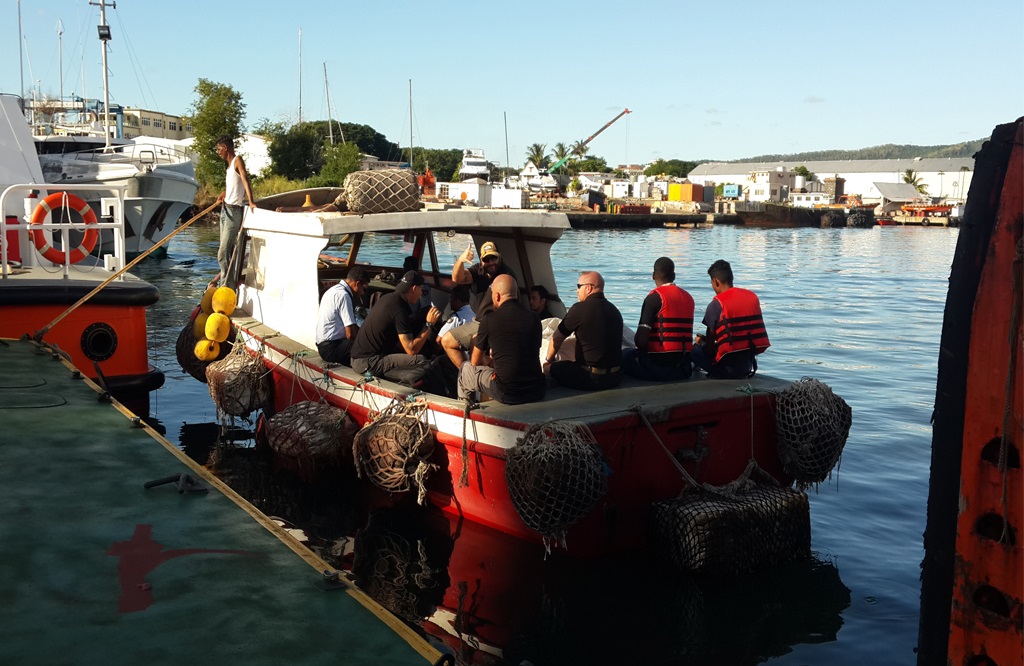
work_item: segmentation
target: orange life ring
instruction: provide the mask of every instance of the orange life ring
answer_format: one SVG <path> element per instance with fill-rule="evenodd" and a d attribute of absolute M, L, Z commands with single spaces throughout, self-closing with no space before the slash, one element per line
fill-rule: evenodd
<path fill-rule="evenodd" d="M 85 201 L 76 195 L 65 192 L 59 192 L 47 196 L 37 205 L 30 219 L 30 225 L 43 225 L 52 209 L 68 207 L 80 213 L 86 225 L 97 225 L 97 219 L 93 210 Z M 39 228 L 31 231 L 34 245 L 43 257 L 52 262 L 61 264 L 65 263 L 65 251 L 56 249 L 52 244 L 52 235 L 47 230 Z M 100 234 L 96 228 L 89 228 L 85 231 L 80 245 L 67 253 L 67 260 L 73 265 L 86 257 L 95 247 Z"/>

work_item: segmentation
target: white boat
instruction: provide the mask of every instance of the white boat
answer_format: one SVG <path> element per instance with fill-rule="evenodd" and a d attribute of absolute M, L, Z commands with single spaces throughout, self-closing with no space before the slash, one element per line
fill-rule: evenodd
<path fill-rule="evenodd" d="M 785 485 L 792 481 L 778 459 L 773 392 L 790 383 L 760 374 L 741 381 L 696 379 L 658 384 L 625 377 L 619 388 L 589 393 L 564 387 L 550 387 L 543 401 L 518 406 L 487 402 L 467 413 L 464 402 L 435 394 L 421 394 L 433 452 L 428 460 L 439 467 L 426 483 L 426 499 L 448 512 L 535 542 L 542 537 L 517 514 L 506 478 L 506 461 L 527 428 L 555 421 L 585 424 L 609 470 L 607 492 L 567 534 L 568 550 L 578 554 L 596 554 L 640 547 L 646 540 L 646 520 L 653 502 L 677 497 L 686 488 L 688 474 L 698 483 L 727 484 L 746 475 L 752 456 L 763 470 Z M 416 397 L 417 390 L 383 379 L 363 376 L 348 367 L 324 362 L 316 353 L 315 336 L 319 296 L 325 288 L 343 278 L 349 265 L 362 264 L 373 277 L 365 298 L 395 289 L 387 275 L 401 275 L 405 256 L 415 254 L 435 305 L 444 309 L 451 289 L 451 264 L 469 242 L 478 249 L 486 241 L 495 241 L 504 261 L 521 277 L 521 289 L 544 283 L 557 296 L 550 249 L 570 226 L 566 214 L 543 211 L 431 208 L 413 212 L 354 215 L 334 212 L 284 213 L 275 208 L 329 203 L 337 192 L 326 188 L 291 192 L 261 200 L 243 221 L 243 262 L 228 282 L 237 286 L 238 304 L 232 320 L 249 352 L 264 363 L 275 387 L 268 415 L 307 400 L 322 401 L 340 408 L 362 426 L 387 407 Z"/>
<path fill-rule="evenodd" d="M 80 194 L 100 216 L 108 213 L 100 209 L 100 199 L 112 196 L 113 187 L 123 187 L 125 192 L 126 251 L 129 259 L 146 251 L 173 231 L 179 218 L 193 203 L 198 187 L 193 163 L 186 150 L 140 141 L 116 142 L 106 149 L 104 137 L 51 135 L 35 138 L 44 180 L 53 184 L 97 185 Z M 104 232 L 100 252 L 112 252 L 112 235 Z"/>
<path fill-rule="evenodd" d="M 148 363 L 146 309 L 160 298 L 155 286 L 124 272 L 75 309 L 67 310 L 125 266 L 124 221 L 124 186 L 110 185 L 103 203 L 113 214 L 108 218 L 97 217 L 81 198 L 92 185 L 67 184 L 57 187 L 44 182 L 29 127 L 21 113 L 16 98 L 0 94 L 0 207 L 3 213 L 0 230 L 0 337 L 38 336 L 45 342 L 58 347 L 85 376 L 104 381 L 116 398 L 138 398 L 144 408 L 147 393 L 163 384 L 163 373 Z M 112 238 L 112 252 L 98 257 L 91 253 L 103 232 Z"/>
<path fill-rule="evenodd" d="M 490 178 L 490 168 L 486 160 L 483 150 L 473 149 L 464 149 L 462 161 L 460 167 L 459 176 L 461 181 L 465 181 L 477 179 L 488 182 Z"/>

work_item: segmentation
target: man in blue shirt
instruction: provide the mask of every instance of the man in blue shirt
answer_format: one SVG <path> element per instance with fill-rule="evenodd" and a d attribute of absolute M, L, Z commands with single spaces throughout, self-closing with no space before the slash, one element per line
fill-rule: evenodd
<path fill-rule="evenodd" d="M 364 267 L 357 265 L 350 269 L 345 279 L 325 292 L 320 302 L 316 335 L 316 344 L 318 352 L 324 361 L 349 365 L 351 348 L 359 329 L 354 310 L 356 301 L 361 302 L 369 278 Z"/>

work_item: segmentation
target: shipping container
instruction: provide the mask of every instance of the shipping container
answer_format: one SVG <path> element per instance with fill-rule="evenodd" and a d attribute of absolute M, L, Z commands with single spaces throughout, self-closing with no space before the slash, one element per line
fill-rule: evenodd
<path fill-rule="evenodd" d="M 669 183 L 668 188 L 667 201 L 682 201 L 682 191 L 683 183 Z"/>
<path fill-rule="evenodd" d="M 736 184 L 727 184 L 723 186 L 723 198 L 740 198 L 740 186 Z"/>
<path fill-rule="evenodd" d="M 703 200 L 703 186 L 699 184 L 686 183 L 682 183 L 681 188 L 680 201 L 694 202 Z"/>

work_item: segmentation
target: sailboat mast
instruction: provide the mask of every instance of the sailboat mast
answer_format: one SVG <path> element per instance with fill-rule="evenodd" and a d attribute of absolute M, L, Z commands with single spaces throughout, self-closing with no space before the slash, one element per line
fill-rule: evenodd
<path fill-rule="evenodd" d="M 24 47 L 22 34 L 23 30 L 20 7 L 20 0 L 18 0 L 17 6 L 18 20 L 19 69 L 20 75 L 19 103 L 22 113 L 24 113 L 24 68 L 23 63 Z"/>
<path fill-rule="evenodd" d="M 302 73 L 301 56 L 302 52 L 301 48 L 302 38 L 301 26 L 298 30 L 298 124 L 302 124 Z"/>
<path fill-rule="evenodd" d="M 102 44 L 103 91 L 104 97 L 104 122 L 105 148 L 110 149 L 110 124 L 109 101 L 108 73 L 107 56 L 107 42 L 111 37 L 110 29 L 106 22 L 105 15 L 105 9 L 107 5 L 105 0 L 90 0 L 89 5 L 98 5 L 100 8 L 100 24 L 98 27 L 99 38 Z M 116 3 L 112 3 L 111 6 L 116 8 Z"/>
<path fill-rule="evenodd" d="M 413 170 L 413 117 L 412 94 L 412 90 L 411 79 L 409 79 L 409 97 L 410 119 L 410 149 L 409 162 L 410 170 Z"/>
<path fill-rule="evenodd" d="M 58 20 L 57 29 L 58 36 L 59 56 L 59 67 L 60 97 L 61 108 L 63 111 L 63 71 L 62 60 L 63 62 L 62 53 L 62 36 L 64 29 L 62 22 L 59 18 Z"/>
<path fill-rule="evenodd" d="M 327 106 L 328 120 L 329 140 L 331 145 L 334 144 L 331 112 L 329 87 L 327 75 L 326 62 L 323 62 L 324 73 L 325 91 Z"/>

